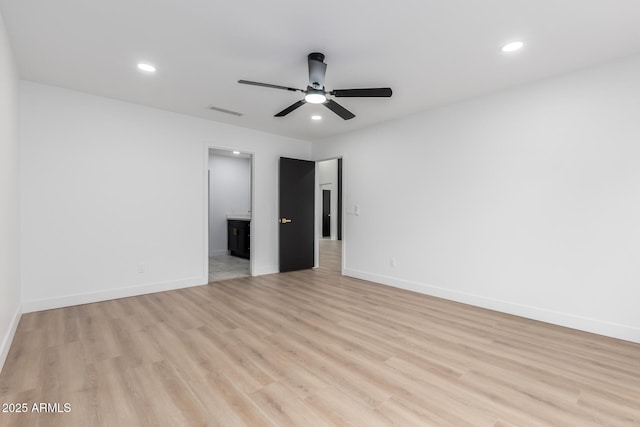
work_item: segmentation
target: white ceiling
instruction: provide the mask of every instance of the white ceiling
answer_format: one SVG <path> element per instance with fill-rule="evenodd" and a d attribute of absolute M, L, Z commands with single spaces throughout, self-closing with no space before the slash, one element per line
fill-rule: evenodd
<path fill-rule="evenodd" d="M 304 139 L 315 140 L 467 98 L 640 52 L 640 0 L 402 0 L 398 1 L 328 0 L 313 2 L 301 0 L 241 1 L 189 0 L 0 0 L 0 11 L 4 18 L 22 78 L 231 124 Z M 346 122 L 321 105 L 305 105 L 284 118 L 273 118 L 274 114 L 301 98 L 303 94 L 238 84 L 236 80 L 245 79 L 304 89 L 308 83 L 306 54 L 316 51 L 326 54 L 326 89 L 390 86 L 394 90 L 393 98 L 337 100 L 358 116 Z M 527 44 L 522 51 L 507 56 L 499 51 L 503 42 L 519 38 Z M 151 62 L 159 68 L 155 76 L 137 72 L 136 64 L 141 61 Z M 241 118 L 205 109 L 208 104 L 244 113 Z M 315 123 L 309 118 L 319 112 L 325 119 Z"/>

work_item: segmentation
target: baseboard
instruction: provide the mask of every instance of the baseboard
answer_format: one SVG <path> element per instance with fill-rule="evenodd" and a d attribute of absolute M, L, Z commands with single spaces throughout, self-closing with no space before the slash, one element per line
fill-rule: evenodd
<path fill-rule="evenodd" d="M 22 312 L 26 313 L 59 308 L 104 301 L 166 291 L 196 286 L 204 285 L 208 283 L 208 278 L 202 277 L 196 277 L 175 281 L 147 284 L 130 287 L 110 289 L 96 292 L 84 293 L 67 295 L 59 297 L 23 301 L 22 308 Z M 268 274 L 278 273 L 278 266 L 267 265 L 258 267 L 252 272 L 252 276 L 256 276 Z"/>
<path fill-rule="evenodd" d="M 0 374 L 3 368 L 19 323 L 22 313 L 22 307 L 19 305 L 16 310 L 10 324 L 8 329 L 0 345 Z"/>
<path fill-rule="evenodd" d="M 252 272 L 251 276 L 259 276 L 263 275 L 274 274 L 279 272 L 279 267 L 276 265 L 266 265 L 262 266 L 254 266 Z"/>
<path fill-rule="evenodd" d="M 208 283 L 208 279 L 201 277 L 195 277 L 175 281 L 154 283 L 122 288 L 118 288 L 88 293 L 75 294 L 58 297 L 23 301 L 23 312 L 26 313 L 45 310 L 72 306 L 135 296 L 178 289 L 196 286 L 204 285 Z"/>
<path fill-rule="evenodd" d="M 381 284 L 441 298 L 522 317 L 588 332 L 637 343 L 640 343 L 640 329 L 626 325 L 545 309 L 477 295 L 395 278 L 352 269 L 344 268 L 343 275 Z"/>

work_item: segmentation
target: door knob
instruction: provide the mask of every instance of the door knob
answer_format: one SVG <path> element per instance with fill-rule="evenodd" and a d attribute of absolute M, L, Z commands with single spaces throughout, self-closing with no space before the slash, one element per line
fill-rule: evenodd
<path fill-rule="evenodd" d="M 290 223 L 293 221 L 290 219 L 284 218 L 282 218 L 278 221 L 283 224 Z"/>

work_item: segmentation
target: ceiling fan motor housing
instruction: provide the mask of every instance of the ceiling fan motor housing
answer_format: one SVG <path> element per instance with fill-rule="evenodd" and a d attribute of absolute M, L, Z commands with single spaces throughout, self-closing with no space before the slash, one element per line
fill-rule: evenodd
<path fill-rule="evenodd" d="M 325 85 L 325 77 L 327 64 L 324 63 L 325 56 L 321 53 L 315 52 L 308 55 L 309 77 L 309 86 L 315 89 L 324 91 Z"/>

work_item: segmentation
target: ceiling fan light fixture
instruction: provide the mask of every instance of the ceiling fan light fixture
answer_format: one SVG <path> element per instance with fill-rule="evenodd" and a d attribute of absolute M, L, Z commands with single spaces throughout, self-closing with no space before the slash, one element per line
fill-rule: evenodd
<path fill-rule="evenodd" d="M 327 94 L 331 95 L 336 98 L 344 97 L 349 98 L 363 97 L 368 98 L 376 98 L 389 97 L 393 94 L 390 87 L 376 88 L 341 89 L 326 91 L 324 83 L 327 64 L 324 63 L 324 54 L 315 52 L 308 55 L 309 81 L 306 90 L 290 87 L 258 82 L 246 80 L 238 80 L 238 83 L 289 91 L 294 92 L 301 92 L 305 94 L 304 99 L 299 100 L 274 115 L 274 117 L 284 117 L 301 107 L 307 103 L 314 104 L 321 104 L 344 120 L 349 120 L 355 118 L 356 116 L 333 99 L 328 99 Z M 312 120 L 319 120 L 314 117 Z"/>
<path fill-rule="evenodd" d="M 308 89 L 306 94 L 305 97 L 305 101 L 312 104 L 321 104 L 327 101 L 326 95 L 325 94 L 322 90 Z"/>

